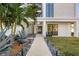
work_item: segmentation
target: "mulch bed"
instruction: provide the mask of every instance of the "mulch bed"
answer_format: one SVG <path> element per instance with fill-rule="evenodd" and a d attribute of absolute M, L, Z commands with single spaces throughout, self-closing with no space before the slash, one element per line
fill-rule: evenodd
<path fill-rule="evenodd" d="M 12 46 L 12 48 L 10 52 L 11 57 L 12 56 L 15 56 L 22 50 L 23 46 L 23 44 L 21 44 L 15 41 Z"/>

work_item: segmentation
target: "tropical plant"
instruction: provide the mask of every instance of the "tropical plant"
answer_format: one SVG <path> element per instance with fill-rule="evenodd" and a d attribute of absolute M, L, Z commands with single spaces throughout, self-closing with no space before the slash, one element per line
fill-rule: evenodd
<path fill-rule="evenodd" d="M 33 20 L 32 25 L 33 23 L 33 35 L 34 33 L 34 26 L 36 22 L 36 20 L 38 8 L 35 4 L 31 4 L 29 5 L 28 5 L 26 9 L 24 10 L 26 10 L 25 13 L 26 19 L 31 18 L 29 19 Z"/>
<path fill-rule="evenodd" d="M 13 3 L 12 10 L 14 9 L 15 22 L 14 23 L 14 32 L 15 34 L 16 26 L 17 25 L 19 25 L 24 29 L 23 25 L 21 23 L 23 20 L 27 25 L 28 27 L 29 25 L 29 21 L 28 23 L 29 18 L 33 20 L 34 20 L 34 25 L 36 21 L 36 16 L 37 10 L 36 6 L 34 4 L 30 5 L 28 5 L 28 6 L 24 8 L 20 8 L 21 4 L 16 4 L 14 5 Z M 16 7 L 15 8 L 15 6 L 16 6 Z"/>
<path fill-rule="evenodd" d="M 2 32 L 2 23 L 4 19 L 5 9 L 5 8 L 1 3 L 0 5 L 0 29 Z"/>
<path fill-rule="evenodd" d="M 6 25 L 4 26 L 9 28 L 12 27 L 12 31 L 14 34 L 14 40 L 15 38 L 16 26 L 19 25 L 24 29 L 23 25 L 21 23 L 23 20 L 27 25 L 28 27 L 29 25 L 29 21 L 28 23 L 29 18 L 32 20 L 34 20 L 33 25 L 34 25 L 36 21 L 36 17 L 37 11 L 38 10 L 34 4 L 30 5 L 26 6 L 28 7 L 23 8 L 19 7 L 23 4 L 18 3 L 17 5 L 17 3 L 11 4 L 13 3 L 6 4 L 8 3 L 3 4 L 5 3 L 1 3 L 0 6 L 0 26 L 2 31 L 3 29 L 3 24 Z M 3 40 L 0 42 L 1 43 L 0 46 L 0 51 L 1 51 L 5 48 L 10 46 L 11 45 L 7 45 L 7 43 L 9 40 L 9 38 L 7 38 Z M 13 39 L 12 37 L 11 41 Z M 33 28 L 34 28 L 34 27 L 33 26 Z M 0 37 L 0 39 L 1 39 L 1 38 Z"/>

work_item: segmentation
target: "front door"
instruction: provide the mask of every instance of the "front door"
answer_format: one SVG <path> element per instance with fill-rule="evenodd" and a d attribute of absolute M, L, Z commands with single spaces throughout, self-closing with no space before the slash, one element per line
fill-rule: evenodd
<path fill-rule="evenodd" d="M 58 35 L 58 24 L 48 24 L 48 35 L 54 35 L 52 36 L 56 35 L 54 36 Z"/>

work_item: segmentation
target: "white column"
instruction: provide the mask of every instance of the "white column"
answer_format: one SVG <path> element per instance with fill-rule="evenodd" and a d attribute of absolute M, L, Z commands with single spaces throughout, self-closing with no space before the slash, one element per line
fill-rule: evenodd
<path fill-rule="evenodd" d="M 43 28 L 42 33 L 43 31 L 43 36 L 46 37 L 47 27 L 46 21 L 43 21 Z"/>
<path fill-rule="evenodd" d="M 76 33 L 75 33 L 78 38 L 79 36 L 79 21 L 76 21 Z"/>

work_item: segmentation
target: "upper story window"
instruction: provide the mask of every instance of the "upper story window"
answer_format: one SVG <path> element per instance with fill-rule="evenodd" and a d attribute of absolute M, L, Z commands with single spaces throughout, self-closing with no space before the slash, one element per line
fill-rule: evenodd
<path fill-rule="evenodd" d="M 76 6 L 76 16 L 79 17 L 79 3 L 77 3 Z"/>
<path fill-rule="evenodd" d="M 46 3 L 46 17 L 53 17 L 54 15 L 54 4 L 52 3 Z"/>

